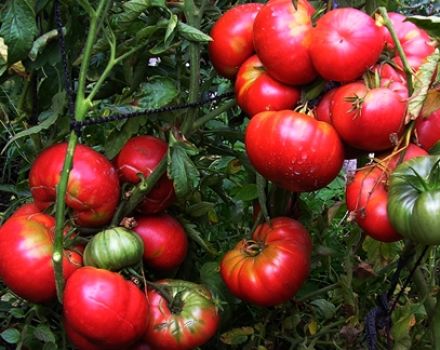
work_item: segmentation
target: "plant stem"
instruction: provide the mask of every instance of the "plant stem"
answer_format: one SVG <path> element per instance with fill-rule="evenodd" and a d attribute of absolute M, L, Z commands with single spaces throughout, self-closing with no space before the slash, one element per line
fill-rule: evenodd
<path fill-rule="evenodd" d="M 296 301 L 301 302 L 305 301 L 312 298 L 325 293 L 332 290 L 336 289 L 339 285 L 338 283 L 334 283 L 334 284 L 329 285 L 322 288 L 309 293 L 299 298 L 296 298 Z"/>
<path fill-rule="evenodd" d="M 236 106 L 236 102 L 234 98 L 233 100 L 229 101 L 222 105 L 214 109 L 202 117 L 201 117 L 193 122 L 191 130 L 187 134 L 187 136 L 191 135 L 194 131 L 201 127 L 202 125 L 215 118 L 226 111 Z"/>
<path fill-rule="evenodd" d="M 388 15 L 388 13 L 385 7 L 379 7 L 379 11 L 384 20 L 384 24 L 388 30 L 392 38 L 402 63 L 404 72 L 406 76 L 408 91 L 408 95 L 411 96 L 414 90 L 413 83 L 413 73 L 398 37 L 396 32 Z"/>
<path fill-rule="evenodd" d="M 431 320 L 430 325 L 432 340 L 433 350 L 440 350 L 440 301 L 439 303 L 440 297 L 440 292 L 438 292 L 436 298 L 437 301 L 433 310 L 433 312 Z"/>
<path fill-rule="evenodd" d="M 413 281 L 416 286 L 418 294 L 423 301 L 428 317 L 429 318 L 433 317 L 436 311 L 436 302 L 434 298 L 430 294 L 430 290 L 423 273 L 419 266 L 415 271 L 413 275 Z"/>

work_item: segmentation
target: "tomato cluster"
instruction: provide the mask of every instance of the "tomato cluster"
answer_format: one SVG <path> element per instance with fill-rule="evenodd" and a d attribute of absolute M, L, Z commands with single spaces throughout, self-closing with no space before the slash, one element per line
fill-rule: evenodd
<path fill-rule="evenodd" d="M 215 69 L 221 75 L 233 81 L 237 103 L 250 119 L 245 134 L 246 151 L 252 166 L 265 178 L 283 189 L 293 192 L 311 191 L 324 187 L 336 177 L 342 168 L 343 160 L 357 158 L 373 152 L 378 155 L 372 163 L 347 178 L 346 201 L 350 215 L 369 236 L 384 242 L 400 240 L 403 236 L 413 238 L 415 228 L 407 223 L 412 212 L 406 206 L 402 208 L 401 188 L 392 191 L 392 203 L 388 201 L 390 179 L 398 164 L 415 157 L 424 156 L 440 139 L 440 108 L 434 111 L 428 116 L 419 116 L 415 122 L 408 123 L 408 103 L 411 93 L 407 79 L 413 80 L 421 67 L 435 51 L 434 42 L 425 31 L 409 21 L 403 15 L 396 13 L 369 15 L 357 9 L 347 7 L 328 10 L 318 14 L 308 1 L 271 0 L 262 6 L 246 5 L 247 12 L 253 10 L 253 15 L 240 18 L 230 15 L 245 5 L 238 5 L 224 14 L 213 26 L 209 52 Z M 224 64 L 218 60 L 219 50 L 225 42 L 246 42 L 246 50 L 234 50 L 234 59 L 241 64 L 234 77 L 231 70 L 226 76 Z M 314 106 L 307 99 L 311 88 L 316 88 L 319 83 L 323 87 Z M 247 28 L 246 35 L 241 32 L 230 32 L 227 37 L 220 34 L 225 26 Z M 434 163 L 428 162 L 432 168 L 421 172 L 426 177 L 435 172 Z M 398 49 L 399 44 L 408 63 L 405 67 Z M 398 39 L 393 39 L 386 21 L 390 23 Z M 395 175 L 390 184 L 401 185 Z M 429 221 L 426 210 L 420 216 Z M 413 74 L 409 77 L 404 68 L 412 70 Z M 426 238 L 423 242 L 434 242 L 434 238 Z M 236 295 L 242 294 L 235 286 Z M 433 224 L 424 230 L 429 231 Z M 254 51 L 248 49 L 253 45 Z"/>

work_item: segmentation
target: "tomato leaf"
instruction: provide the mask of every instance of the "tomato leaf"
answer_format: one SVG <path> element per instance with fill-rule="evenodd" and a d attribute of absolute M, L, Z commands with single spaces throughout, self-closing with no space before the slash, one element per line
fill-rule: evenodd
<path fill-rule="evenodd" d="M 5 42 L 8 47 L 8 63 L 12 64 L 26 57 L 27 54 L 32 45 L 33 39 L 38 33 L 38 30 L 35 22 L 34 1 L 28 0 L 12 0 L 7 5 L 2 16 L 2 25 L 0 29 L 0 36 L 3 37 Z"/>
<path fill-rule="evenodd" d="M 195 188 L 199 185 L 200 179 L 200 174 L 197 168 L 189 157 L 183 145 L 179 141 L 171 146 L 169 151 L 171 156 L 169 157 L 168 172 L 173 180 L 174 183 L 174 187 L 177 198 L 186 198 L 192 191 Z"/>
<path fill-rule="evenodd" d="M 239 328 L 235 328 L 224 333 L 220 336 L 220 340 L 225 344 L 232 345 L 236 345 L 241 344 L 247 341 L 248 337 L 254 333 L 254 329 L 251 327 L 243 327 Z"/>
<path fill-rule="evenodd" d="M 55 343 L 56 341 L 55 336 L 49 326 L 44 324 L 39 324 L 34 330 L 34 337 L 46 343 Z"/>
<path fill-rule="evenodd" d="M 407 17 L 407 20 L 414 23 L 415 24 L 420 28 L 424 29 L 425 30 L 433 37 L 435 37 L 440 38 L 440 17 L 438 16 L 420 16 L 416 15 L 418 16 L 413 16 Z"/>
<path fill-rule="evenodd" d="M 178 218 L 180 222 L 184 227 L 185 231 L 192 240 L 193 240 L 209 253 L 212 255 L 219 255 L 219 253 L 215 250 L 210 242 L 205 240 L 202 236 L 202 234 L 198 229 L 196 225 L 192 223 L 188 220 L 182 217 Z"/>
<path fill-rule="evenodd" d="M 244 185 L 239 187 L 238 190 L 233 193 L 232 194 L 234 198 L 239 200 L 246 201 L 251 201 L 257 198 L 258 198 L 257 184 L 246 184 Z"/>
<path fill-rule="evenodd" d="M 188 207 L 185 211 L 187 214 L 193 217 L 201 217 L 208 214 L 213 208 L 214 208 L 215 204 L 210 202 L 206 202 L 202 201 L 202 202 L 194 204 Z"/>
<path fill-rule="evenodd" d="M 212 38 L 198 29 L 179 21 L 177 25 L 177 29 L 180 36 L 190 41 L 197 42 L 207 42 L 212 41 Z"/>
<path fill-rule="evenodd" d="M 369 263 L 371 263 L 376 271 L 388 265 L 398 257 L 401 249 L 401 242 L 389 243 L 384 243 L 373 239 L 367 236 L 362 246 L 364 251 L 366 251 Z"/>
<path fill-rule="evenodd" d="M 31 60 L 34 61 L 38 58 L 37 57 L 43 50 L 51 40 L 55 40 L 58 36 L 58 33 L 56 29 L 54 29 L 37 38 L 33 43 L 32 47 L 28 55 Z M 63 30 L 64 36 L 66 33 L 66 31 L 64 27 Z"/>
<path fill-rule="evenodd" d="M 123 7 L 124 11 L 118 15 L 114 16 L 112 22 L 113 26 L 123 30 L 130 26 L 146 9 L 153 6 L 166 8 L 164 0 L 132 0 L 123 3 Z"/>
<path fill-rule="evenodd" d="M 0 337 L 5 341 L 10 344 L 16 344 L 20 341 L 20 337 L 21 337 L 20 333 L 17 329 L 11 328 L 9 328 L 0 333 Z"/>

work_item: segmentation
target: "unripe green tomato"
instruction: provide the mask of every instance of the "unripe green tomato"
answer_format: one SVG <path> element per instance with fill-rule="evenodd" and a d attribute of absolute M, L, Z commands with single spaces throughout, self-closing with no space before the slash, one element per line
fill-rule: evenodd
<path fill-rule="evenodd" d="M 134 232 L 122 227 L 116 227 L 114 228 L 107 229 L 98 233 L 90 240 L 85 249 L 83 255 L 84 265 L 92 266 L 109 270 L 116 271 L 128 266 L 133 265 L 142 260 L 144 248 L 142 239 Z"/>

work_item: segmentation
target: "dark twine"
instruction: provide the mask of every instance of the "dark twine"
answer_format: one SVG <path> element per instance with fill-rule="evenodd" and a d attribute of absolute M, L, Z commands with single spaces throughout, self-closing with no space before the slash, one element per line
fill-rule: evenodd
<path fill-rule="evenodd" d="M 388 292 L 381 295 L 377 299 L 377 306 L 370 310 L 365 318 L 365 325 L 366 337 L 369 350 L 377 350 L 377 340 L 378 330 L 383 329 L 385 332 L 387 340 L 387 348 L 392 350 L 391 329 L 392 324 L 391 315 L 395 309 L 399 300 L 410 282 L 415 271 L 417 269 L 428 250 L 429 246 L 425 246 L 423 252 L 414 265 L 399 292 L 390 306 L 390 302 L 393 294 L 398 283 L 401 271 L 408 263 L 413 253 L 411 249 L 404 255 L 400 256 L 396 270 L 391 279 L 391 284 Z"/>

